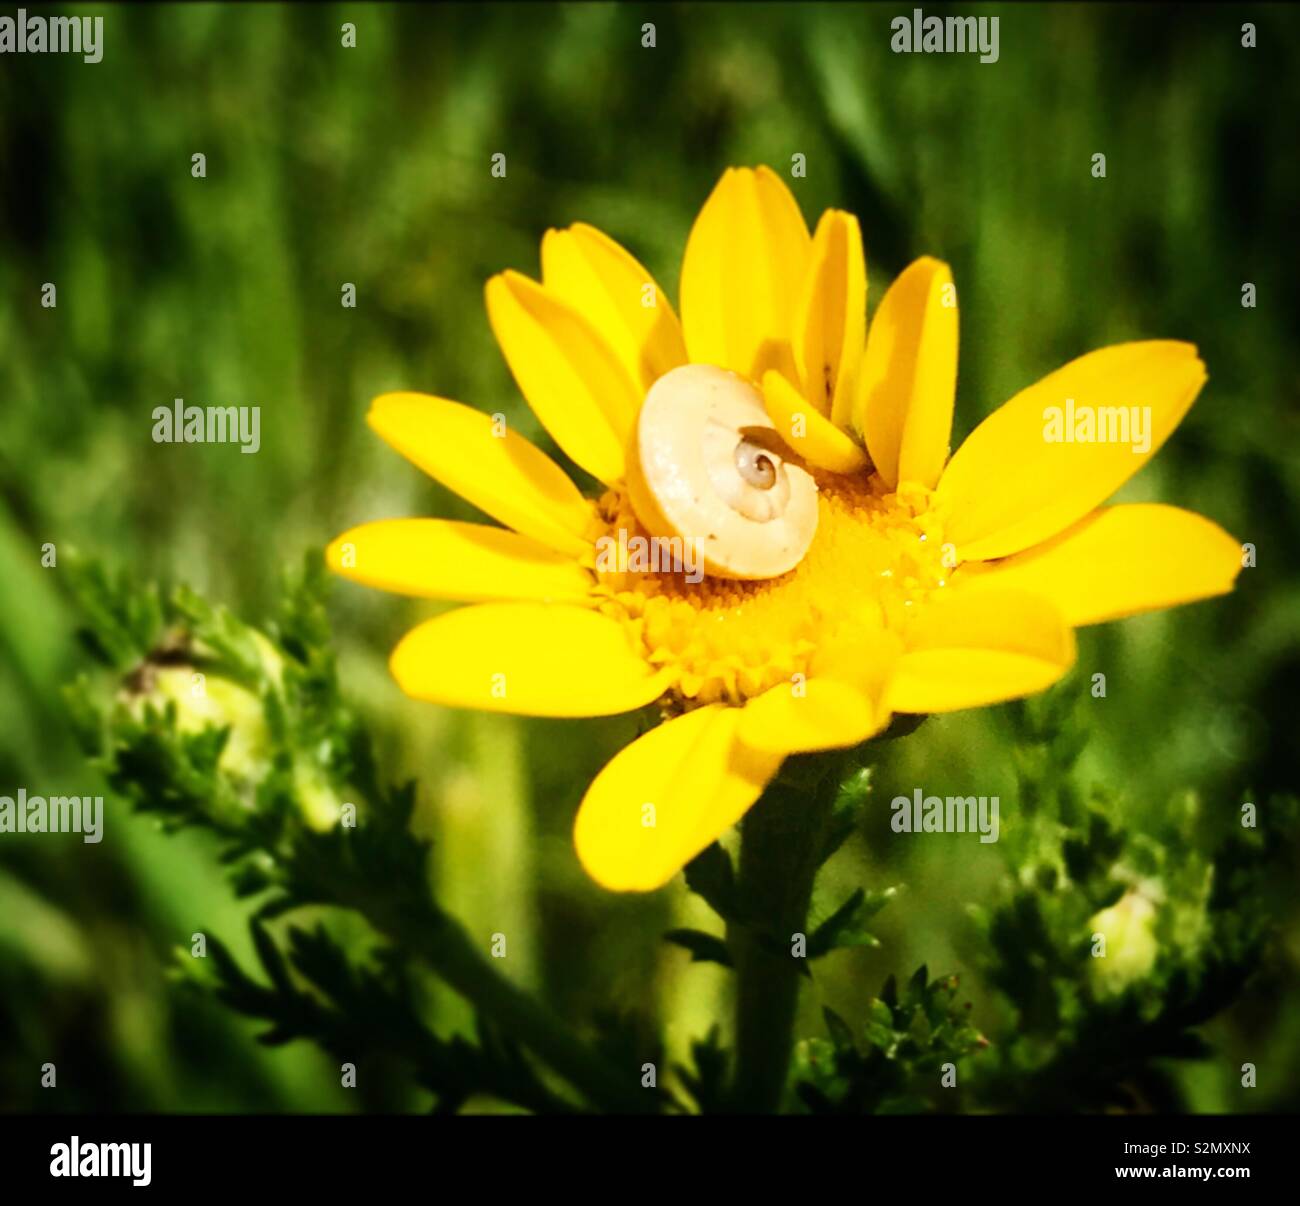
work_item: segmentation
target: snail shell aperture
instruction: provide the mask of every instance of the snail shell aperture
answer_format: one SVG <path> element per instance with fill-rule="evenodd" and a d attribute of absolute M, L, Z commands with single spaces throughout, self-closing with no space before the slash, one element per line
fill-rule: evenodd
<path fill-rule="evenodd" d="M 648 390 L 636 424 L 628 462 L 629 495 L 638 520 L 652 536 L 690 540 L 703 555 L 705 573 L 728 578 L 765 579 L 785 573 L 799 563 L 813 540 L 818 520 L 817 486 L 808 472 L 786 460 L 787 451 L 768 415 L 760 392 L 742 377 L 712 365 L 685 365 L 666 373 Z"/>

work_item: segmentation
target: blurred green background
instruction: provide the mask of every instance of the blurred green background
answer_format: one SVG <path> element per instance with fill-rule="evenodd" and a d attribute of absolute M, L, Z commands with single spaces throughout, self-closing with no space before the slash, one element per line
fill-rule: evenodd
<path fill-rule="evenodd" d="M 543 230 L 582 219 L 631 247 L 673 295 L 690 221 L 726 165 L 807 161 L 807 178 L 791 181 L 810 225 L 827 205 L 855 211 L 864 223 L 872 303 L 910 258 L 928 252 L 951 262 L 962 298 L 957 440 L 1018 388 L 1085 350 L 1133 338 L 1174 337 L 1198 343 L 1211 380 L 1178 435 L 1122 497 L 1177 502 L 1209 515 L 1259 551 L 1231 598 L 1082 633 L 1080 667 L 1109 678 L 1078 775 L 1120 794 L 1134 817 L 1181 789 L 1195 789 L 1210 815 L 1295 787 L 1295 686 L 1300 669 L 1300 414 L 1296 411 L 1300 281 L 1296 268 L 1300 13 L 1282 6 L 923 6 L 1000 17 L 1000 57 L 891 54 L 889 20 L 912 5 L 584 5 L 82 5 L 61 11 L 104 16 L 104 61 L 26 55 L 0 61 L 0 794 L 102 791 L 69 735 L 58 688 L 86 665 L 60 570 L 40 566 L 44 542 L 97 555 L 142 577 L 178 577 L 254 621 L 271 607 L 282 567 L 354 523 L 379 517 L 472 512 L 381 445 L 362 422 L 370 398 L 390 388 L 428 389 L 494 411 L 545 443 L 494 346 L 481 302 L 483 281 L 505 266 L 536 274 Z M 108 799 L 104 842 L 0 834 L 0 1109 L 328 1110 L 356 1108 L 327 1058 L 301 1045 L 268 1052 L 251 1041 L 257 1027 L 169 987 L 171 952 L 205 929 L 248 951 L 243 922 L 203 834 L 168 837 Z M 587 882 L 568 839 L 580 793 L 636 722 L 539 722 L 449 712 L 403 699 L 385 672 L 387 650 L 430 607 L 340 583 L 332 601 L 345 687 L 380 733 L 389 774 L 421 779 L 421 826 L 435 837 L 440 897 L 475 935 L 515 934 L 508 973 L 574 1016 L 629 1009 L 653 1021 L 676 1054 L 726 1007 L 727 974 L 659 941 L 671 925 L 714 923 L 680 884 L 650 897 L 614 898 Z M 816 1033 L 821 1002 L 851 1013 L 891 970 L 971 971 L 968 908 L 1001 874 L 994 848 L 957 836 L 917 844 L 889 832 L 887 800 L 913 789 L 1001 794 L 1004 826 L 1016 807 L 1007 715 L 997 709 L 936 719 L 886 753 L 867 830 L 828 872 L 824 899 L 854 883 L 907 885 L 877 922 L 883 946 L 829 958 L 807 994 L 800 1034 Z M 1186 1105 L 1201 1110 L 1300 1108 L 1300 981 L 1300 919 L 1286 898 L 1283 940 L 1250 992 L 1209 1028 L 1222 1057 L 1178 1072 Z M 179 397 L 198 405 L 260 405 L 262 450 L 152 443 L 152 409 Z M 965 976 L 977 1023 L 996 1033 L 995 1007 L 975 975 Z M 1248 1058 L 1269 1072 L 1244 1107 L 1235 1069 Z M 438 998 L 443 1028 L 465 1024 L 456 999 Z M 58 1099 L 38 1087 L 44 1061 L 59 1065 Z M 1244 18 L 1258 22 L 1258 48 L 1241 48 Z M 341 47 L 342 22 L 357 23 L 356 49 Z M 44 283 L 57 284 L 57 309 L 39 304 Z M 1257 285 L 1258 307 L 1242 308 L 1242 283 Z M 190 176 L 193 153 L 207 155 L 206 179 Z M 657 46 L 642 48 L 642 22 L 654 21 Z M 1093 153 L 1107 155 L 1106 178 L 1090 174 Z M 356 309 L 339 305 L 346 282 L 356 284 Z"/>

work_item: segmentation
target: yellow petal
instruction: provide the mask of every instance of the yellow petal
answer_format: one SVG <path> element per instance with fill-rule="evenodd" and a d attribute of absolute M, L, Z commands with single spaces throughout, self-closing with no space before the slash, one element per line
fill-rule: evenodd
<path fill-rule="evenodd" d="M 1077 627 L 1215 596 L 1230 591 L 1241 566 L 1241 545 L 1216 524 L 1192 512 L 1156 503 L 1107 507 L 1099 509 L 1050 540 L 1004 560 L 962 566 L 951 579 L 954 590 L 985 589 L 1030 591 L 1051 601 L 1070 625 Z"/>
<path fill-rule="evenodd" d="M 902 642 L 896 630 L 885 629 L 882 618 L 870 619 L 870 612 L 855 613 L 853 624 L 833 629 L 820 638 L 809 668 L 809 679 L 830 678 L 853 686 L 867 699 L 882 721 L 887 721 L 886 695 L 897 661 L 903 650 Z"/>
<path fill-rule="evenodd" d="M 579 556 L 590 553 L 594 509 L 559 466 L 527 440 L 506 428 L 499 437 L 489 416 L 458 403 L 428 395 L 404 392 L 381 395 L 372 402 L 367 422 L 389 444 L 425 472 L 503 524 L 556 550 Z"/>
<path fill-rule="evenodd" d="M 853 389 L 865 339 L 867 277 L 860 227 L 854 215 L 829 209 L 822 216 L 813 237 L 809 271 L 795 320 L 793 351 L 804 395 L 838 427 L 847 428 L 851 420 Z"/>
<path fill-rule="evenodd" d="M 682 330 L 672 306 L 644 266 L 615 241 L 591 226 L 576 224 L 565 230 L 549 230 L 542 242 L 543 284 L 553 293 L 589 320 L 618 358 L 643 395 L 660 376 L 687 362 Z"/>
<path fill-rule="evenodd" d="M 903 480 L 933 487 L 941 475 L 948 451 L 956 385 L 958 346 L 958 312 L 950 268 L 938 260 L 925 256 L 911 263 L 888 289 L 870 323 L 854 401 L 854 421 L 879 472 L 892 488 Z"/>
<path fill-rule="evenodd" d="M 890 715 L 854 686 L 831 678 L 812 678 L 801 684 L 780 684 L 747 703 L 742 710 L 737 737 L 750 748 L 781 755 L 857 745 L 884 728 Z"/>
<path fill-rule="evenodd" d="M 867 466 L 867 459 L 861 448 L 844 432 L 816 410 L 786 378 L 776 371 L 769 371 L 763 376 L 762 385 L 766 410 L 782 439 L 805 459 L 819 467 L 835 473 L 847 473 L 862 470 Z"/>
<path fill-rule="evenodd" d="M 783 181 L 767 167 L 728 169 L 703 207 L 689 236 L 683 264 L 680 299 L 686 344 L 692 362 L 720 365 L 757 382 L 769 367 L 795 377 L 793 354 L 790 345 L 796 303 L 805 278 L 810 250 L 810 237 L 796 202 Z"/>
<path fill-rule="evenodd" d="M 700 708 L 658 726 L 616 755 L 594 780 L 583 799 L 575 824 L 574 839 L 579 859 L 592 878 L 611 891 L 648 891 L 664 885 L 691 859 L 743 816 L 781 765 L 782 756 L 754 751 L 734 740 L 741 710 L 721 705 Z"/>
<path fill-rule="evenodd" d="M 573 461 L 608 485 L 623 479 L 624 451 L 642 396 L 624 367 L 586 318 L 544 287 L 514 271 L 492 277 L 485 288 L 490 323 L 517 384 L 544 427 Z"/>
<path fill-rule="evenodd" d="M 582 601 L 589 597 L 593 578 L 570 557 L 556 552 L 530 538 L 498 527 L 438 519 L 408 518 L 373 522 L 354 527 L 334 540 L 325 551 L 329 568 L 354 581 L 400 594 L 468 602 L 509 599 Z"/>
<path fill-rule="evenodd" d="M 887 696 L 892 710 L 915 713 L 944 712 L 991 704 L 1041 691 L 1061 677 L 1072 665 L 1076 654 L 1073 633 L 1051 602 L 1025 592 L 953 592 L 940 595 L 923 606 L 905 632 L 906 649 L 897 664 Z"/>
<path fill-rule="evenodd" d="M 633 710 L 658 698 L 670 681 L 666 671 L 654 671 L 633 647 L 621 623 L 596 611 L 557 603 L 501 602 L 484 603 L 452 611 L 421 624 L 404 637 L 392 654 L 389 666 L 401 689 L 410 696 L 445 705 L 536 716 L 565 717 L 606 715 Z"/>
<path fill-rule="evenodd" d="M 784 754 L 857 745 L 885 728 L 891 719 L 886 696 L 902 648 L 898 635 L 880 626 L 869 628 L 859 623 L 827 631 L 819 641 L 807 678 L 776 686 L 745 704 L 737 736 L 752 748 Z"/>
<path fill-rule="evenodd" d="M 1019 552 L 1060 532 L 1103 502 L 1154 455 L 1188 411 L 1207 376 L 1193 344 L 1170 341 L 1147 341 L 1111 346 L 1078 358 L 1013 397 L 981 423 L 955 453 L 937 492 L 952 508 L 946 533 L 961 561 L 990 559 Z M 1049 438 L 1077 428 L 1064 423 L 1072 405 L 1077 424 L 1085 413 L 1096 417 L 1111 415 L 1118 421 L 1106 434 L 1130 437 L 1125 442 L 1068 442 Z M 1131 408 L 1138 408 L 1136 426 Z"/>

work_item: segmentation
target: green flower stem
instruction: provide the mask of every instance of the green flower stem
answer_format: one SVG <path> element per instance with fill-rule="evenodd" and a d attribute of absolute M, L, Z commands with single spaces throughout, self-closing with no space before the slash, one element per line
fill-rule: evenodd
<path fill-rule="evenodd" d="M 732 1089 L 734 1110 L 750 1113 L 773 1113 L 780 1109 L 789 1065 L 800 984 L 806 965 L 792 954 L 793 935 L 804 931 L 814 879 L 823 860 L 838 779 L 829 772 L 836 759 L 810 757 L 791 759 L 743 821 L 738 880 L 740 921 L 728 925 L 728 939 L 736 967 L 736 1071 Z"/>
<path fill-rule="evenodd" d="M 482 1015 L 495 1023 L 505 1035 L 519 1042 L 577 1089 L 594 1105 L 609 1113 L 654 1113 L 662 1106 L 660 1095 L 640 1087 L 640 1067 L 615 1070 L 540 1003 L 501 975 L 455 920 L 444 914 L 411 920 L 409 915 L 387 906 L 377 898 L 349 902 L 398 945 L 419 955 L 443 982 L 465 997 Z"/>

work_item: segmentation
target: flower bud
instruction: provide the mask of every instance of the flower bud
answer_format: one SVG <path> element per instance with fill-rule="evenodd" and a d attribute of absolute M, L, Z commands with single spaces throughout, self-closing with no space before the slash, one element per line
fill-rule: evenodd
<path fill-rule="evenodd" d="M 1102 993 L 1116 993 L 1148 975 L 1156 961 L 1158 946 L 1154 933 L 1155 907 L 1147 896 L 1131 888 L 1113 905 L 1096 913 L 1088 923 L 1091 933 L 1103 935 L 1105 940 L 1105 955 L 1094 959 L 1089 971 L 1094 987 Z"/>

